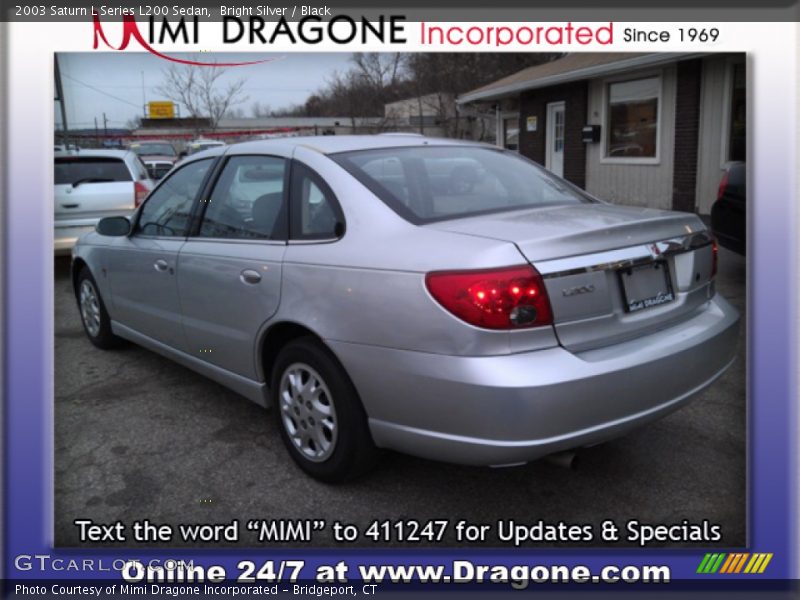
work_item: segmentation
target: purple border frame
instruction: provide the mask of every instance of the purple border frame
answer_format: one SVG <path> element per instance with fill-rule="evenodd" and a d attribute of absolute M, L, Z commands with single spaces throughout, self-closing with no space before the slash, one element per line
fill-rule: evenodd
<path fill-rule="evenodd" d="M 201 564 L 222 564 L 232 573 L 239 559 L 304 558 L 308 567 L 344 560 L 348 563 L 434 564 L 460 557 L 483 563 L 512 565 L 530 561 L 590 566 L 594 570 L 610 563 L 637 565 L 666 564 L 672 568 L 672 580 L 691 580 L 705 587 L 747 577 L 699 575 L 695 572 L 705 552 L 715 551 L 714 547 L 686 550 L 476 550 L 227 550 L 138 550 L 52 549 L 52 523 L 53 314 L 52 221 L 31 198 L 51 198 L 52 180 L 35 171 L 42 147 L 49 147 L 51 121 L 26 116 L 8 120 L 7 148 L 14 147 L 16 152 L 5 157 L 6 191 L 4 273 L 4 362 L 5 432 L 4 576 L 22 579 L 64 578 L 64 571 L 16 571 L 13 558 L 20 554 L 47 554 L 54 558 L 183 558 Z M 751 198 L 749 277 L 749 409 L 748 418 L 749 488 L 748 524 L 750 552 L 774 552 L 767 581 L 795 577 L 795 534 L 797 522 L 793 514 L 797 449 L 794 428 L 796 421 L 796 280 L 798 247 L 796 237 L 796 147 L 793 135 L 796 116 L 792 93 L 781 99 L 771 99 L 768 113 L 751 113 L 750 128 L 756 140 L 750 142 Z M 118 572 L 92 574 L 92 578 L 119 578 Z M 780 108 L 786 109 L 784 123 L 772 116 Z M 750 95 L 764 99 L 766 91 L 756 94 L 751 76 Z M 20 97 L 13 97 L 6 110 L 20 105 Z"/>

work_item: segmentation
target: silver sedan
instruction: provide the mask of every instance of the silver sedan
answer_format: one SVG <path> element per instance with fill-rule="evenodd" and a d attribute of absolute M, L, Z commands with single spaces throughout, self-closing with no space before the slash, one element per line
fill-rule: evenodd
<path fill-rule="evenodd" d="M 517 154 L 484 145 L 414 135 L 296 138 L 243 143 L 194 154 L 165 177 L 132 217 L 109 217 L 79 241 L 73 252 L 72 277 L 88 340 L 104 350 L 129 340 L 187 366 L 264 406 L 274 406 L 289 455 L 311 476 L 330 482 L 351 479 L 373 467 L 383 448 L 430 458 L 473 465 L 510 465 L 611 439 L 680 407 L 722 374 L 733 360 L 738 326 L 737 312 L 715 292 L 716 245 L 699 218 L 692 214 L 610 205 L 596 199 Z"/>

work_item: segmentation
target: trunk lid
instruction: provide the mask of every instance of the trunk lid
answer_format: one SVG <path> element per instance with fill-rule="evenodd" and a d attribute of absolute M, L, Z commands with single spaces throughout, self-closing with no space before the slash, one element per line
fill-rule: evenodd
<path fill-rule="evenodd" d="M 437 222 L 427 226 L 429 227 L 482 237 L 514 242 L 529 261 L 535 262 L 619 248 L 669 238 L 706 228 L 695 214 L 641 208 L 627 207 L 599 203 L 553 206 Z"/>
<path fill-rule="evenodd" d="M 687 317 L 713 295 L 713 241 L 697 215 L 643 208 L 625 207 L 598 203 L 547 207 L 438 222 L 427 227 L 481 237 L 504 240 L 515 244 L 521 253 L 543 276 L 553 312 L 556 334 L 564 347 L 577 352 L 616 343 L 655 331 Z"/>
<path fill-rule="evenodd" d="M 122 158 L 69 156 L 55 158 L 54 215 L 56 223 L 92 220 L 107 216 L 126 215 L 134 211 L 135 185 L 133 176 Z"/>

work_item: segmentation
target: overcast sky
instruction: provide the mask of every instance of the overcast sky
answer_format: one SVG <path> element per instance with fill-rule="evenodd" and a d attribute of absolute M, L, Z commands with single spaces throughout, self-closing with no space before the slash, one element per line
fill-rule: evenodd
<path fill-rule="evenodd" d="M 69 128 L 92 128 L 97 117 L 98 126 L 102 128 L 104 111 L 110 128 L 124 127 L 129 119 L 142 116 L 143 101 L 166 100 L 155 90 L 163 82 L 163 71 L 172 63 L 148 53 L 118 52 L 58 53 Z M 249 98 L 237 107 L 244 110 L 246 116 L 250 116 L 250 106 L 257 101 L 274 109 L 302 103 L 336 71 L 347 71 L 351 53 L 288 53 L 280 54 L 216 53 L 219 61 L 236 62 L 274 58 L 278 60 L 263 64 L 228 68 L 220 79 L 221 84 L 240 78 L 246 78 L 244 92 Z M 182 55 L 197 60 L 210 61 L 216 54 L 204 53 L 200 59 L 195 55 Z M 55 104 L 55 120 L 57 128 L 61 126 L 60 108 Z M 182 107 L 181 116 L 188 116 Z"/>

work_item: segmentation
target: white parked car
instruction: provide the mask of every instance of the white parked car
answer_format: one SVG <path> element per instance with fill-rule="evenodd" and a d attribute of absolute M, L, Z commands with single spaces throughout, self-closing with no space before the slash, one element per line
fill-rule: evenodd
<path fill-rule="evenodd" d="M 186 155 L 191 155 L 208 149 L 222 147 L 226 146 L 226 143 L 218 140 L 207 139 L 199 138 L 187 144 L 185 152 Z"/>
<path fill-rule="evenodd" d="M 99 219 L 109 216 L 122 216 L 131 214 L 153 188 L 153 184 L 143 163 L 134 152 L 121 150 L 83 150 L 76 152 L 56 153 L 54 159 L 54 215 L 55 255 L 68 254 L 78 238 L 85 233 L 93 231 Z"/>

